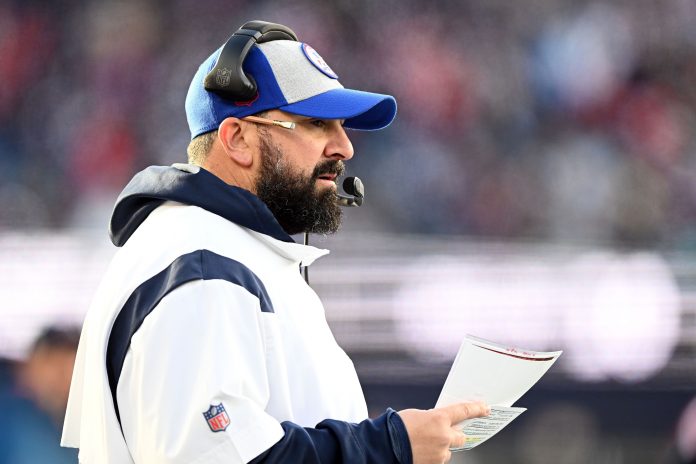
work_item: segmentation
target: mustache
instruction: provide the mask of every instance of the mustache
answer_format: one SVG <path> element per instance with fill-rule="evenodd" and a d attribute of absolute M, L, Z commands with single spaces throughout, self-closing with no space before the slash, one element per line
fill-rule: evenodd
<path fill-rule="evenodd" d="M 312 174 L 312 179 L 317 179 L 319 176 L 327 174 L 334 174 L 338 177 L 342 176 L 345 172 L 345 166 L 343 162 L 339 160 L 328 160 L 316 166 Z"/>

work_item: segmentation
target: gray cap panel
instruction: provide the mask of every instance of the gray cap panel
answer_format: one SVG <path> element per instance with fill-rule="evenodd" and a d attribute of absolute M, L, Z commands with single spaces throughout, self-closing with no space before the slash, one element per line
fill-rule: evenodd
<path fill-rule="evenodd" d="M 300 42 L 281 40 L 275 40 L 257 45 L 266 57 L 276 78 L 278 84 L 286 99 L 289 104 L 298 102 L 333 89 L 344 88 L 336 79 L 330 78 L 315 67 L 303 53 Z"/>

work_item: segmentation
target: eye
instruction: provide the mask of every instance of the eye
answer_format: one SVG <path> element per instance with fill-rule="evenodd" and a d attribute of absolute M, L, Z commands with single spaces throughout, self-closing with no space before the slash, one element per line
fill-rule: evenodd
<path fill-rule="evenodd" d="M 319 119 L 315 119 L 308 122 L 316 127 L 320 128 L 324 128 L 328 126 L 327 125 L 326 121 Z"/>

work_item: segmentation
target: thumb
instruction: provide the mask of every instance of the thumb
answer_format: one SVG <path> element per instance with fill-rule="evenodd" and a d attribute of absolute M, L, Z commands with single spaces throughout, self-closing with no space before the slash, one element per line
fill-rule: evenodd
<path fill-rule="evenodd" d="M 450 441 L 450 448 L 463 448 L 466 443 L 466 435 L 462 432 L 458 432 L 460 431 L 453 430 L 453 432 Z"/>

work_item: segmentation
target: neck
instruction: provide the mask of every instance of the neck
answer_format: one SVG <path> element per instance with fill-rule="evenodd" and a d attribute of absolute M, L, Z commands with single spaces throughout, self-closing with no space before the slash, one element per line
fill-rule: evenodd
<path fill-rule="evenodd" d="M 229 185 L 242 188 L 256 194 L 256 184 L 255 179 L 250 169 L 238 165 L 225 156 L 224 152 L 220 153 L 222 150 L 212 150 L 206 159 L 200 166 L 216 176 Z"/>

